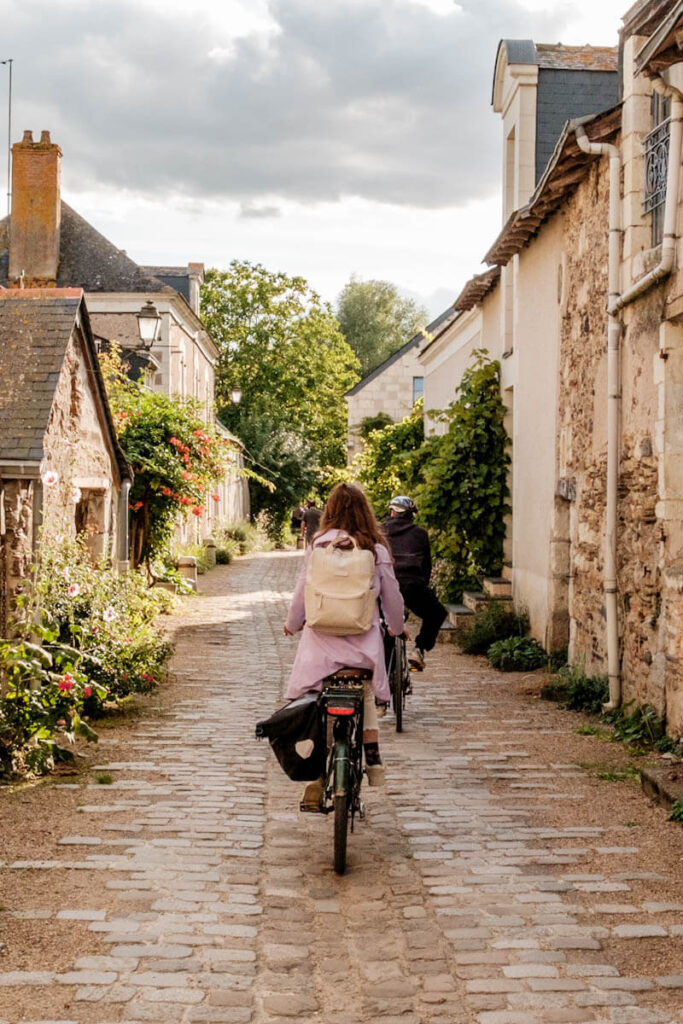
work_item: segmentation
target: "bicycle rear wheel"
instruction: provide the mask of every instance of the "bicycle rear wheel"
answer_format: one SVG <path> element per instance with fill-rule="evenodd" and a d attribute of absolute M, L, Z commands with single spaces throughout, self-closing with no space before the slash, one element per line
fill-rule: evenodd
<path fill-rule="evenodd" d="M 403 681 L 403 667 L 405 659 L 402 648 L 403 642 L 400 637 L 396 637 L 393 657 L 391 679 L 392 703 L 395 716 L 395 723 L 396 731 L 400 733 L 403 729 L 404 684 Z"/>
<path fill-rule="evenodd" d="M 334 800 L 334 871 L 338 874 L 343 874 L 346 868 L 348 825 L 348 796 L 345 792 L 343 795 L 335 795 Z"/>

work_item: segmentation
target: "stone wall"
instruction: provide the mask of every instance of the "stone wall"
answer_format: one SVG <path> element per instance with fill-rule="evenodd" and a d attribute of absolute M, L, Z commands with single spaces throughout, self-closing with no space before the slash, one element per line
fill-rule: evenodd
<path fill-rule="evenodd" d="M 6 584 L 6 596 L 4 605 L 0 605 L 0 635 L 4 634 L 17 595 L 25 580 L 29 577 L 32 559 L 34 522 L 33 515 L 36 489 L 41 485 L 31 480 L 0 480 L 0 490 L 4 503 L 4 551 L 0 551 L 0 576 L 3 571 L 3 558 L 7 577 Z"/>
<path fill-rule="evenodd" d="M 86 524 L 87 541 L 94 558 L 105 553 L 117 557 L 116 545 L 119 495 L 120 487 L 117 468 L 93 389 L 94 383 L 80 334 L 75 332 L 68 344 L 43 442 L 44 458 L 39 471 L 45 481 L 7 478 L 3 480 L 8 582 L 8 603 L 9 607 L 31 573 L 34 540 L 39 529 L 44 543 L 64 536 L 75 537 L 77 518 Z M 56 482 L 50 483 L 48 473 L 56 474 Z"/>
<path fill-rule="evenodd" d="M 561 342 L 558 435 L 558 479 L 571 482 L 569 585 L 570 655 L 573 662 L 582 663 L 589 674 L 606 674 L 606 629 L 603 585 L 606 488 L 607 350 L 607 254 L 608 174 L 607 161 L 598 161 L 567 206 Z M 658 657 L 661 602 L 659 527 L 656 514 L 658 494 L 658 462 L 654 439 L 657 410 L 657 396 L 653 368 L 658 346 L 658 326 L 663 297 L 659 288 L 626 313 L 621 346 L 622 389 L 617 533 L 619 610 L 624 700 L 651 704 L 661 715 L 666 709 L 663 674 Z"/>

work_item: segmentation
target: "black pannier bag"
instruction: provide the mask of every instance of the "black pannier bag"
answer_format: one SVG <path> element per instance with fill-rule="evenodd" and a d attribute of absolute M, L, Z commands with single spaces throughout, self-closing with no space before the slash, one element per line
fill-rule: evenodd
<path fill-rule="evenodd" d="M 308 693 L 282 707 L 269 718 L 256 724 L 256 738 L 267 738 L 284 772 L 294 781 L 312 781 L 324 775 L 326 763 L 326 742 L 320 703 L 320 694 Z"/>

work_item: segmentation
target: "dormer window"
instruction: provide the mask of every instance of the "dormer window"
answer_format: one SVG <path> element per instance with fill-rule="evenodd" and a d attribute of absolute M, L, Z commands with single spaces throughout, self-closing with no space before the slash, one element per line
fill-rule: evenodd
<path fill-rule="evenodd" d="M 652 246 L 661 244 L 663 237 L 664 207 L 666 198 L 666 188 L 668 172 L 670 123 L 670 99 L 654 91 L 651 104 L 653 129 L 645 139 L 645 179 L 644 212 L 652 214 Z"/>

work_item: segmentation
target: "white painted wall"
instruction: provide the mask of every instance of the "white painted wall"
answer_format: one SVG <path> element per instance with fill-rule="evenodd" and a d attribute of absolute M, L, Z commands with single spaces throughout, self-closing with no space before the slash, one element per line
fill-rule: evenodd
<path fill-rule="evenodd" d="M 552 535 L 556 480 L 557 396 L 560 332 L 560 311 L 558 279 L 563 244 L 562 215 L 557 213 L 541 230 L 531 245 L 520 253 L 516 284 L 516 316 L 513 353 L 503 361 L 502 381 L 504 393 L 512 389 L 513 400 L 512 429 L 512 487 L 513 529 L 512 538 L 513 594 L 517 608 L 526 608 L 530 616 L 532 634 L 545 645 L 550 613 L 550 540 Z"/>

